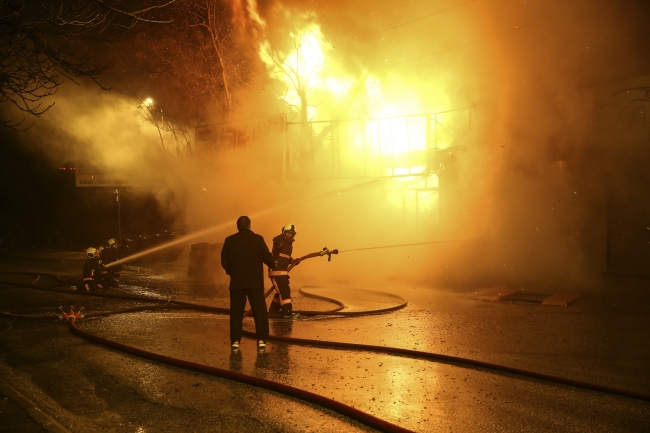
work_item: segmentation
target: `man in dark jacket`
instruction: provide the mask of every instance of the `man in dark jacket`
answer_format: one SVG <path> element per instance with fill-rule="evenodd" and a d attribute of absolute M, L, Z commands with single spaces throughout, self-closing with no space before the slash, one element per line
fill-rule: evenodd
<path fill-rule="evenodd" d="M 237 221 L 238 233 L 226 238 L 221 252 L 221 263 L 226 272 L 230 277 L 230 326 L 231 348 L 238 349 L 242 334 L 243 318 L 247 297 L 251 306 L 255 323 L 258 344 L 258 348 L 265 348 L 269 333 L 269 327 L 268 318 L 264 296 L 264 282 L 263 263 L 272 269 L 275 265 L 273 258 L 262 236 L 258 235 L 251 231 L 251 220 L 246 216 L 242 216 Z"/>

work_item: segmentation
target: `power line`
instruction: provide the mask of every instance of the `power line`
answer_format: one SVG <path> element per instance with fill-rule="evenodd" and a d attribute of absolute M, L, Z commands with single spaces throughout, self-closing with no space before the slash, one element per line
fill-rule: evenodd
<path fill-rule="evenodd" d="M 415 2 L 413 1 L 409 2 L 407 2 L 395 7 L 394 8 L 379 12 L 378 12 L 374 14 L 372 13 L 369 15 L 373 16 L 377 16 L 386 13 L 391 12 L 398 9 L 410 4 L 411 3 Z"/>
<path fill-rule="evenodd" d="M 391 30 L 419 21 L 449 11 L 466 5 L 474 2 L 478 0 L 469 0 L 471 1 L 442 10 L 438 11 L 422 17 L 400 24 L 396 26 L 379 31 L 370 35 L 372 36 Z"/>
<path fill-rule="evenodd" d="M 491 36 L 476 41 L 470 42 L 454 47 L 421 56 L 399 62 L 386 65 L 383 67 L 389 67 L 396 66 L 430 57 L 435 55 L 462 48 L 471 45 L 477 44 L 496 37 L 498 36 Z M 533 25 L 538 23 L 531 23 L 521 26 L 517 26 L 516 28 L 509 30 L 503 32 L 504 34 L 516 31 Z"/>
<path fill-rule="evenodd" d="M 405 60 L 400 62 L 384 65 L 384 67 L 388 67 L 397 66 L 440 54 L 483 42 L 492 39 L 503 36 L 509 33 L 515 32 L 528 27 L 551 21 L 551 17 L 547 16 L 536 21 L 523 25 L 517 26 L 513 28 L 499 32 L 498 34 L 474 41 L 470 42 L 454 47 L 413 58 Z M 577 17 L 568 17 L 567 19 L 554 21 L 558 23 L 570 21 L 573 22 Z M 583 18 L 589 15 L 589 12 L 578 15 L 579 18 Z"/>

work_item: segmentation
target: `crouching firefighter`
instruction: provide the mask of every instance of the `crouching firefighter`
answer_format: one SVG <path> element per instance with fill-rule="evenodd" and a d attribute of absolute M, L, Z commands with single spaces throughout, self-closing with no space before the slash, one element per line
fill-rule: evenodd
<path fill-rule="evenodd" d="M 83 264 L 82 282 L 76 287 L 80 290 L 90 291 L 104 288 L 104 283 L 101 276 L 103 266 L 100 257 L 100 250 L 92 247 L 86 250 L 86 254 L 89 259 Z"/>
<path fill-rule="evenodd" d="M 282 229 L 282 233 L 273 238 L 273 245 L 272 254 L 276 265 L 274 269 L 269 271 L 269 275 L 276 293 L 269 308 L 269 312 L 281 312 L 282 317 L 292 318 L 294 316 L 292 312 L 292 304 L 289 279 L 289 270 L 300 263 L 300 259 L 293 259 L 291 256 L 296 233 L 294 224 L 287 224 Z"/>

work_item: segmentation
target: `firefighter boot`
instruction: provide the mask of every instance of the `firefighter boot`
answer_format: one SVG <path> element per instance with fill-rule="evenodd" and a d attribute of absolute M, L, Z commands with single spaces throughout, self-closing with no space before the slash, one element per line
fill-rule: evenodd
<path fill-rule="evenodd" d="M 285 318 L 294 320 L 295 319 L 299 318 L 299 314 L 295 313 L 292 312 L 292 305 L 293 304 L 289 303 L 282 306 L 282 317 Z"/>
<path fill-rule="evenodd" d="M 291 303 L 287 303 L 287 304 L 282 305 L 281 310 L 282 317 L 291 317 L 292 315 L 292 305 Z"/>
<path fill-rule="evenodd" d="M 274 313 L 279 313 L 281 310 L 281 305 L 279 296 L 276 293 L 269 307 L 269 312 Z"/>

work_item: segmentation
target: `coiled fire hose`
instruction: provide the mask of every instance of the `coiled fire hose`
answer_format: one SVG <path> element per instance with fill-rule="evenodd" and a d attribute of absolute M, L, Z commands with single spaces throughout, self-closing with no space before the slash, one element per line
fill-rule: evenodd
<path fill-rule="evenodd" d="M 135 348 L 85 332 L 77 326 L 75 317 L 71 316 L 68 321 L 70 331 L 78 336 L 121 351 L 156 361 L 268 389 L 311 402 L 342 414 L 384 432 L 408 432 L 408 430 L 326 397 L 276 382 L 165 356 Z M 350 343 L 276 336 L 271 335 L 268 339 L 296 344 L 337 348 L 352 350 L 367 351 L 436 360 L 453 364 L 483 368 L 499 372 L 582 388 L 646 401 L 650 401 L 650 395 L 643 393 L 599 385 L 470 359 L 435 353 L 390 347 Z M 58 285 L 47 287 L 33 286 L 43 274 L 62 282 L 58 277 L 48 274 L 22 273 L 14 272 L 9 274 L 37 276 L 30 285 L 1 282 L 1 284 L 80 295 L 133 300 L 158 303 L 159 305 L 138 306 L 114 311 L 88 314 L 84 317 L 97 317 L 139 311 L 167 309 L 182 309 L 207 311 L 223 314 L 229 314 L 229 309 L 175 301 L 170 299 L 161 299 L 138 296 L 113 294 L 80 292 L 64 292 L 53 288 Z M 316 297 L 336 303 L 340 307 L 332 311 L 299 311 L 300 315 L 310 316 L 323 315 L 358 316 L 391 311 L 404 307 L 406 303 L 384 309 L 360 312 L 346 312 L 340 311 L 342 303 L 330 298 L 311 294 L 302 290 L 303 295 Z M 0 312 L 1 316 L 26 319 L 51 319 L 58 315 L 22 315 Z M 255 338 L 255 333 L 244 331 L 246 337 Z"/>
<path fill-rule="evenodd" d="M 165 364 L 203 373 L 246 384 L 263 388 L 313 403 L 342 414 L 383 432 L 396 433 L 406 433 L 411 431 L 344 404 L 320 395 L 284 384 L 201 364 L 191 362 L 139 349 L 94 335 L 81 330 L 76 324 L 76 319 L 72 318 L 68 323 L 70 331 L 74 334 L 91 341 L 131 354 Z"/>

